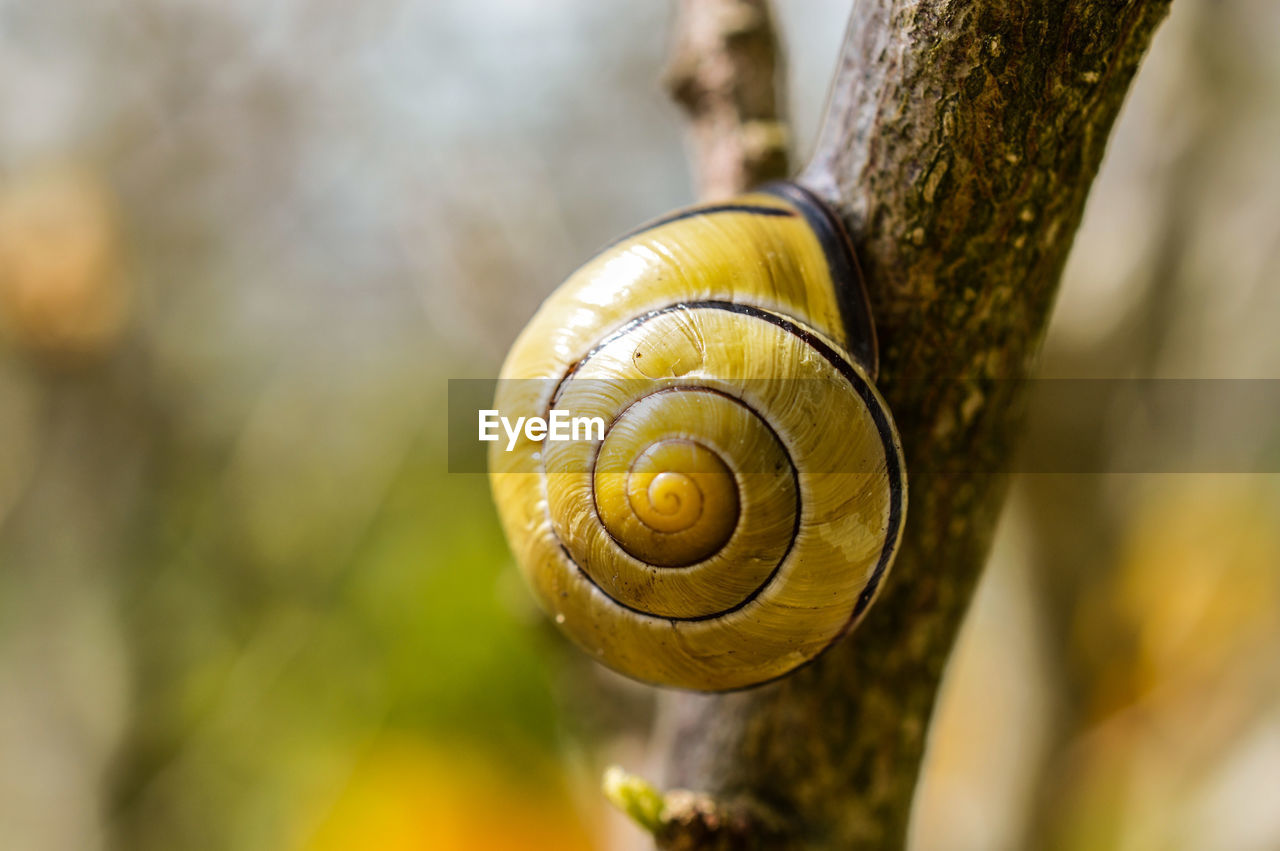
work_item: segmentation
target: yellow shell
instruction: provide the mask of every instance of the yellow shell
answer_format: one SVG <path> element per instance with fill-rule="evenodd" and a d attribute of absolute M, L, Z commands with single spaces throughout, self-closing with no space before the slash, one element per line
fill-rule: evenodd
<path fill-rule="evenodd" d="M 778 678 L 813 658 L 853 626 L 875 596 L 900 541 L 906 498 L 904 466 L 896 429 L 874 385 L 875 338 L 851 249 L 838 221 L 801 187 L 779 184 L 724 204 L 696 207 L 662 218 L 604 249 L 550 296 L 515 343 L 502 370 L 495 406 L 503 417 L 548 417 L 552 409 L 604 422 L 603 439 L 537 440 L 523 432 L 509 450 L 506 440 L 493 443 L 489 460 L 493 492 L 517 562 L 548 613 L 568 636 L 607 665 L 641 681 L 699 690 L 731 690 Z"/>

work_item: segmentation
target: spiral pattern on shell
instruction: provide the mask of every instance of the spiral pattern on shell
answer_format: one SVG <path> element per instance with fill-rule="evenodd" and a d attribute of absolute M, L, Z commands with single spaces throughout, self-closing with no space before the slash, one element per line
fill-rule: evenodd
<path fill-rule="evenodd" d="M 544 607 L 571 638 L 609 665 L 640 680 L 708 691 L 738 688 L 777 678 L 811 659 L 851 627 L 873 598 L 897 548 L 905 502 L 901 452 L 890 417 L 864 369 L 833 338 L 791 314 L 714 296 L 660 304 L 612 327 L 594 310 L 571 333 L 576 346 L 592 332 L 598 337 L 575 358 L 565 355 L 566 333 L 541 340 L 527 332 L 511 356 L 543 381 L 506 381 L 498 391 L 498 409 L 543 414 L 555 408 L 608 423 L 602 440 L 522 441 L 513 452 L 493 451 L 494 490 L 518 561 Z M 553 304 L 549 306 L 573 318 L 572 304 Z M 569 293 L 583 303 L 582 289 Z"/>

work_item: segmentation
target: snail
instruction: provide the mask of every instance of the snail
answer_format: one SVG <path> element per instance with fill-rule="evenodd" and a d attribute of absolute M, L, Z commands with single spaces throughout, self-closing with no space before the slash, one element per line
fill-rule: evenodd
<path fill-rule="evenodd" d="M 500 373 L 494 407 L 504 415 L 547 418 L 558 410 L 604 424 L 588 438 L 553 440 L 529 429 L 489 448 L 490 482 L 503 527 L 518 564 L 543 608 L 572 640 L 607 666 L 643 682 L 701 691 L 735 690 L 778 679 L 811 660 L 852 628 L 874 600 L 900 544 L 906 504 L 905 464 L 896 427 L 875 385 L 877 354 L 874 324 L 851 244 L 837 216 L 798 183 L 775 183 L 726 203 L 698 205 L 655 220 L 604 248 L 547 299 L 515 342 Z"/>

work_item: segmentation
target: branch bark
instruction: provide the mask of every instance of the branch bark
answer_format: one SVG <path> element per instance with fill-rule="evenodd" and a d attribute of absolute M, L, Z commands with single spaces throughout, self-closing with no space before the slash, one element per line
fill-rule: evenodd
<path fill-rule="evenodd" d="M 788 176 L 788 136 L 785 130 L 778 43 L 768 0 L 679 0 L 675 25 L 675 46 L 664 77 L 669 93 L 685 110 L 689 119 L 695 176 L 699 196 L 705 200 L 717 200 L 738 194 L 751 185 Z"/>
<path fill-rule="evenodd" d="M 666 783 L 784 817 L 783 834 L 769 838 L 768 848 L 892 848 L 905 846 L 910 806 L 941 674 L 985 558 L 1006 489 L 1005 466 L 1016 431 L 1020 380 L 1028 375 L 1048 321 L 1056 287 L 1112 124 L 1169 0 L 857 0 L 845 41 L 818 152 L 799 179 L 838 208 L 851 232 L 868 285 L 881 347 L 880 387 L 894 412 L 907 455 L 911 492 L 904 545 L 880 599 L 854 634 L 808 667 L 775 684 L 731 695 L 670 695 L 664 700 L 657 744 L 666 754 Z M 664 839 L 664 847 L 765 847 L 740 831 L 735 844 L 679 845 Z"/>

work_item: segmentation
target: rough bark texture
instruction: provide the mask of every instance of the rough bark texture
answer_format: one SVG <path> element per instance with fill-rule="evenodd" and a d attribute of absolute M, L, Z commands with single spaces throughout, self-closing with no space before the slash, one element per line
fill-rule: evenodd
<path fill-rule="evenodd" d="M 881 387 L 900 426 L 911 478 L 905 542 L 880 598 L 855 634 L 791 677 L 761 689 L 719 696 L 674 695 L 665 701 L 659 743 L 667 755 L 667 783 L 784 820 L 783 836 L 760 841 L 740 829 L 733 844 L 683 844 L 661 837 L 664 847 L 902 848 L 931 711 L 945 663 L 983 563 L 1005 492 L 1004 466 L 1016 427 L 1018 381 L 1028 374 L 1047 323 L 1057 283 L 1112 125 L 1138 64 L 1169 2 L 858 1 L 845 42 L 818 153 L 800 179 L 835 205 L 849 224 L 868 284 L 881 344 Z"/>
<path fill-rule="evenodd" d="M 675 25 L 675 46 L 664 79 L 672 97 L 684 107 L 689 118 L 694 168 L 699 196 L 705 200 L 717 200 L 737 194 L 746 187 L 788 175 L 788 139 L 784 123 L 778 57 L 778 43 L 767 0 L 680 0 Z"/>

